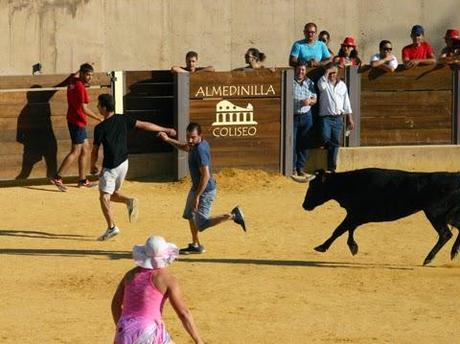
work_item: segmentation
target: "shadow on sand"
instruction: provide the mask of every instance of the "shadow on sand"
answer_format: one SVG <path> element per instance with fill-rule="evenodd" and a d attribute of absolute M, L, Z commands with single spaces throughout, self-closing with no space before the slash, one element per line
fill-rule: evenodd
<path fill-rule="evenodd" d="M 243 258 L 193 258 L 181 256 L 178 260 L 178 264 L 183 263 L 224 264 L 251 265 L 274 266 L 299 267 L 337 268 L 354 269 L 379 269 L 402 270 L 414 270 L 415 267 L 387 264 L 355 263 L 340 262 L 316 261 L 288 260 L 259 259 L 255 258 L 241 259 Z M 25 249 L 5 248 L 7 249 L 0 249 L 0 255 L 22 255 L 45 256 L 80 257 L 88 256 L 105 257 L 113 260 L 124 259 L 132 259 L 131 251 L 90 250 L 82 249 Z"/>
<path fill-rule="evenodd" d="M 38 231 L 34 230 L 0 230 L 0 236 L 9 236 L 27 238 L 43 239 L 62 240 L 90 241 L 95 241 L 91 237 L 82 235 L 60 234 L 45 232 Z"/>

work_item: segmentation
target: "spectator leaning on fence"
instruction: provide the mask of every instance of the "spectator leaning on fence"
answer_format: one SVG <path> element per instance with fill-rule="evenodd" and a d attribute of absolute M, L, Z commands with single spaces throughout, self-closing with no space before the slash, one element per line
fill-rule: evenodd
<path fill-rule="evenodd" d="M 419 64 L 424 65 L 428 65 L 436 63 L 435 55 L 433 47 L 427 42 L 425 42 L 424 37 L 424 28 L 420 25 L 415 25 L 412 27 L 411 34 L 412 44 L 405 46 L 402 50 L 402 56 L 403 62 L 406 68 L 410 68 L 414 67 Z"/>
<path fill-rule="evenodd" d="M 331 56 L 327 47 L 322 41 L 317 40 L 317 25 L 313 23 L 307 23 L 304 28 L 305 39 L 300 40 L 295 42 L 292 47 L 289 60 L 289 65 L 295 67 L 299 63 L 306 63 L 310 67 L 315 67 L 326 64 L 330 62 Z"/>
<path fill-rule="evenodd" d="M 171 67 L 171 72 L 176 73 L 185 73 L 202 72 L 206 71 L 210 72 L 214 72 L 215 70 L 213 66 L 199 67 L 198 66 L 198 54 L 194 51 L 191 51 L 187 52 L 185 60 L 186 60 L 186 66 L 184 67 L 176 66 L 176 65 Z"/>
<path fill-rule="evenodd" d="M 351 36 L 347 36 L 344 40 L 339 51 L 337 56 L 334 58 L 334 62 L 341 68 L 353 65 L 357 66 L 361 65 L 361 61 L 358 56 L 358 52 L 356 48 L 356 40 Z"/>
<path fill-rule="evenodd" d="M 338 65 L 331 63 L 326 66 L 326 70 L 323 76 L 318 80 L 319 98 L 319 113 L 321 138 L 324 145 L 327 150 L 327 170 L 334 173 L 336 169 L 336 164 L 341 135 L 343 127 L 343 116 L 346 117 L 347 130 L 352 130 L 355 126 L 351 115 L 352 111 L 349 98 L 346 84 L 338 78 Z"/>
<path fill-rule="evenodd" d="M 440 59 L 439 57 L 439 62 L 443 64 L 460 64 L 460 31 L 456 29 L 448 29 L 446 32 L 444 39 L 445 39 L 446 45 L 441 52 Z"/>
<path fill-rule="evenodd" d="M 265 53 L 262 52 L 256 48 L 249 48 L 245 54 L 244 56 L 246 65 L 247 66 L 235 69 L 233 70 L 236 71 L 249 71 L 258 70 L 266 68 L 263 63 L 265 61 L 266 57 Z M 275 71 L 275 68 L 267 68 L 269 70 L 273 72 Z"/>
<path fill-rule="evenodd" d="M 317 97 L 314 83 L 307 76 L 307 68 L 305 64 L 300 64 L 296 66 L 296 73 L 293 84 L 294 115 L 293 122 L 294 122 L 293 143 L 294 153 L 293 151 L 294 170 L 293 175 L 302 177 L 306 176 L 304 171 L 305 163 L 308 157 L 308 152 L 306 149 L 307 140 L 312 136 L 311 130 L 313 126 L 313 122 L 311 108 L 317 101 Z"/>
<path fill-rule="evenodd" d="M 375 68 L 379 68 L 389 72 L 392 72 L 396 70 L 398 66 L 398 62 L 396 57 L 392 53 L 392 43 L 387 40 L 382 40 L 379 45 L 379 53 L 375 54 L 371 57 L 370 62 L 371 67 Z"/>
<path fill-rule="evenodd" d="M 322 42 L 326 45 L 329 52 L 331 56 L 333 56 L 335 55 L 332 50 L 331 50 L 329 46 L 330 38 L 330 34 L 328 31 L 324 30 L 320 32 L 318 36 L 318 40 Z"/>

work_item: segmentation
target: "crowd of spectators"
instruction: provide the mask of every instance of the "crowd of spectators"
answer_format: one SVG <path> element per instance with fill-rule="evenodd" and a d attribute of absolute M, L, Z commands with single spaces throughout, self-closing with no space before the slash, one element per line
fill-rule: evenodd
<path fill-rule="evenodd" d="M 293 120 L 294 126 L 293 176 L 298 177 L 309 177 L 304 173 L 305 164 L 308 158 L 308 152 L 307 148 L 316 128 L 322 147 L 327 150 L 327 168 L 329 172 L 334 172 L 336 168 L 336 161 L 344 126 L 348 132 L 354 128 L 352 113 L 347 87 L 340 77 L 340 71 L 349 66 L 360 66 L 364 64 L 358 54 L 358 41 L 352 36 L 345 36 L 336 55 L 329 46 L 332 37 L 326 29 L 318 33 L 318 28 L 315 23 L 309 22 L 303 28 L 304 39 L 298 40 L 293 43 L 289 57 L 289 66 L 296 68 L 293 82 L 294 116 Z M 451 64 L 460 64 L 460 32 L 456 29 L 447 29 L 444 38 L 446 45 L 442 50 L 437 61 L 434 49 L 430 43 L 425 40 L 425 29 L 420 25 L 414 25 L 410 32 L 411 43 L 405 46 L 401 52 L 402 68 L 409 69 L 418 65 Z M 398 67 L 398 58 L 394 55 L 392 42 L 384 38 L 379 44 L 379 51 L 371 56 L 369 63 L 371 68 L 377 68 L 387 72 L 394 72 Z M 246 65 L 233 71 L 252 71 L 266 68 L 263 64 L 266 58 L 265 54 L 255 47 L 248 49 L 244 56 Z M 172 66 L 171 71 L 175 73 L 209 71 L 215 71 L 213 66 L 198 67 L 198 56 L 197 52 L 189 51 L 186 56 L 186 67 Z M 322 76 L 315 82 L 307 77 L 307 69 L 310 67 L 320 68 Z M 312 115 L 313 107 L 319 99 L 316 110 L 317 116 Z M 314 126 L 314 118 L 318 119 L 318 125 Z M 267 70 L 275 71 L 274 67 Z"/>

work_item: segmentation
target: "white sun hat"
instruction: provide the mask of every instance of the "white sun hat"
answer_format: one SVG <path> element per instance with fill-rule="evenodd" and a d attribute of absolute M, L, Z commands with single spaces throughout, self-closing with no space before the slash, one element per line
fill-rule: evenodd
<path fill-rule="evenodd" d="M 170 264 L 175 260 L 179 253 L 178 247 L 174 244 L 166 242 L 164 238 L 160 236 L 151 236 L 146 241 L 145 245 L 135 245 L 133 248 L 133 257 L 135 264 L 141 267 L 148 269 L 152 269 L 163 268 Z"/>

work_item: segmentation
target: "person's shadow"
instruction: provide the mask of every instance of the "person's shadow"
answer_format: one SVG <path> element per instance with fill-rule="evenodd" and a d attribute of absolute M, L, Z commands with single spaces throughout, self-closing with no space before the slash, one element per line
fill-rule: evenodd
<path fill-rule="evenodd" d="M 30 175 L 35 164 L 44 159 L 46 166 L 46 177 L 53 177 L 57 170 L 57 142 L 53 131 L 51 119 L 51 110 L 49 102 L 57 90 L 27 91 L 27 103 L 21 111 L 18 118 L 16 140 L 19 143 L 23 144 L 23 154 L 21 170 L 16 179 L 27 179 Z M 41 85 L 34 85 L 30 88 L 41 88 Z"/>

